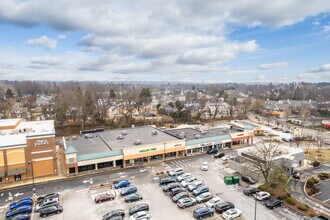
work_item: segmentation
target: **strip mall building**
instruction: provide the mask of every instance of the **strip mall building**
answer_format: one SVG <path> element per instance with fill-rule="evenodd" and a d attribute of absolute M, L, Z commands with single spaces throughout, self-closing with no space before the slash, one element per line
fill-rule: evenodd
<path fill-rule="evenodd" d="M 0 184 L 13 181 L 18 181 L 29 178 L 45 176 L 57 174 L 56 150 L 55 137 L 54 121 L 23 122 L 22 119 L 5 119 L 0 121 Z"/>
<path fill-rule="evenodd" d="M 98 130 L 82 131 L 80 136 L 76 136 L 63 138 L 63 143 L 65 150 L 66 174 L 74 175 L 84 171 L 101 169 L 105 168 L 128 167 L 155 161 L 161 161 L 173 158 L 178 158 L 200 153 L 204 153 L 208 150 L 214 148 L 219 148 L 230 147 L 237 144 L 244 144 L 249 145 L 253 143 L 254 132 L 258 126 L 245 129 L 246 124 L 239 126 L 230 126 L 206 130 L 199 130 L 193 127 L 181 129 L 173 129 L 161 130 L 151 126 L 137 127 L 122 129 L 117 129 L 108 131 Z"/>

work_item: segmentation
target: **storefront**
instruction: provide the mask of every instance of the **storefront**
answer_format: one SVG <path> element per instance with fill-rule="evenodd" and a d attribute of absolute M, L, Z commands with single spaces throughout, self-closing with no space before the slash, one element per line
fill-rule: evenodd
<path fill-rule="evenodd" d="M 244 144 L 248 146 L 249 145 L 253 144 L 253 131 L 241 131 L 243 132 L 230 133 L 232 141 L 232 145 L 242 145 Z"/>
<path fill-rule="evenodd" d="M 185 151 L 187 155 L 189 154 L 204 153 L 209 150 L 215 148 L 219 149 L 232 146 L 231 145 L 231 136 L 228 134 L 224 134 L 222 135 L 198 139 L 195 139 L 186 141 L 186 146 Z"/>

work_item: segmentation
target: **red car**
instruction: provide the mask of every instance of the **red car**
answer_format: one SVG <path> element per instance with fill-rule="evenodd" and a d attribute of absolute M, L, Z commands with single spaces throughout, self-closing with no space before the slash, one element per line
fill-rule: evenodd
<path fill-rule="evenodd" d="M 101 203 L 105 201 L 113 200 L 115 197 L 113 194 L 104 194 L 100 195 L 96 197 L 95 198 L 95 203 Z"/>

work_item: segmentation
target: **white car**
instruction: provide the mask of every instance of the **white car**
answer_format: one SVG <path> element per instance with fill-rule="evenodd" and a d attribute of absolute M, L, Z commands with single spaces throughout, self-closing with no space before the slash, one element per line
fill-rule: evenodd
<path fill-rule="evenodd" d="M 212 200 L 213 195 L 209 192 L 204 192 L 206 193 L 203 193 L 196 197 L 196 201 L 199 203 L 201 203 L 209 201 L 211 198 Z"/>
<path fill-rule="evenodd" d="M 204 184 L 204 182 L 202 181 L 197 181 L 189 185 L 188 186 L 188 190 L 191 191 L 191 192 L 199 187 L 203 186 Z"/>
<path fill-rule="evenodd" d="M 208 169 L 208 162 L 204 161 L 203 162 L 201 168 L 202 171 L 207 171 Z"/>
<path fill-rule="evenodd" d="M 259 191 L 261 192 L 258 192 L 253 195 L 255 199 L 259 200 L 260 201 L 265 200 L 271 198 L 271 194 L 267 192 L 263 191 Z"/>
<path fill-rule="evenodd" d="M 180 182 L 192 176 L 192 174 L 190 173 L 185 173 L 177 177 L 177 180 Z"/>
<path fill-rule="evenodd" d="M 183 174 L 184 174 L 184 169 L 182 168 L 178 168 L 173 171 L 170 171 L 169 174 L 169 176 L 172 176 L 170 177 L 175 176 L 179 176 Z"/>
<path fill-rule="evenodd" d="M 214 208 L 214 207 L 216 204 L 221 202 L 222 200 L 218 197 L 214 197 L 208 201 L 205 205 L 206 205 L 206 207 L 210 208 Z"/>
<path fill-rule="evenodd" d="M 149 213 L 146 211 L 140 211 L 134 214 L 130 217 L 130 220 L 142 220 L 149 219 L 150 217 Z"/>
<path fill-rule="evenodd" d="M 222 214 L 222 217 L 227 220 L 231 220 L 239 217 L 242 216 L 242 212 L 238 209 L 234 208 L 235 209 L 230 209 L 226 211 Z"/>
<path fill-rule="evenodd" d="M 184 187 L 186 187 L 190 184 L 197 180 L 197 178 L 193 176 L 191 177 L 190 177 L 181 182 L 181 185 Z"/>
<path fill-rule="evenodd" d="M 221 160 L 226 161 L 229 159 L 233 158 L 235 156 L 230 155 L 226 155 L 222 157 Z"/>

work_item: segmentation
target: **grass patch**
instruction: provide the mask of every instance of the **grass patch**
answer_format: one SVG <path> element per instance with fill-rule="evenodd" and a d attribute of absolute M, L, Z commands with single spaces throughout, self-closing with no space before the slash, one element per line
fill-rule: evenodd
<path fill-rule="evenodd" d="M 309 149 L 307 153 L 307 149 L 305 149 L 305 158 L 308 159 L 312 160 L 316 160 L 316 157 L 319 162 L 325 163 L 330 162 L 330 150 L 328 149 L 321 149 L 320 152 L 317 152 L 317 149 Z"/>

